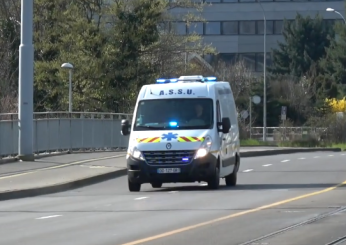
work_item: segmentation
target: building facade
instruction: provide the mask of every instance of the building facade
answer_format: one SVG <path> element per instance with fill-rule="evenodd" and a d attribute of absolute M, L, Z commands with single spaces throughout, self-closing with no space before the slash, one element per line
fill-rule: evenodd
<path fill-rule="evenodd" d="M 264 15 L 266 19 L 266 37 L 267 65 L 270 65 L 271 61 L 270 53 L 272 48 L 276 48 L 278 41 L 285 41 L 282 35 L 283 19 L 294 20 L 298 12 L 304 16 L 310 15 L 312 17 L 319 13 L 328 22 L 343 21 L 341 16 L 334 12 L 327 12 L 326 8 L 332 8 L 344 15 L 345 11 L 345 2 L 334 0 L 330 1 L 316 0 L 261 0 L 261 4 L 256 0 L 204 0 L 207 4 L 202 14 L 208 23 L 197 22 L 188 28 L 184 23 L 177 23 L 177 29 L 178 33 L 183 35 L 189 32 L 194 31 L 202 35 L 205 42 L 210 43 L 216 48 L 220 58 L 228 62 L 234 61 L 238 58 L 242 58 L 253 72 L 263 72 L 264 36 Z M 207 56 L 204 58 L 210 63 L 212 58 Z"/>

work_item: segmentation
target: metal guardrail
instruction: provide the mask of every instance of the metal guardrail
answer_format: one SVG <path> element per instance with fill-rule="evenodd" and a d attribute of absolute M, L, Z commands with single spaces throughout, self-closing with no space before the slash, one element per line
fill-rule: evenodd
<path fill-rule="evenodd" d="M 126 148 L 128 144 L 128 137 L 124 137 L 120 133 L 122 119 L 132 119 L 132 114 L 110 113 L 76 112 L 72 113 L 60 112 L 44 112 L 42 113 L 34 113 L 34 151 L 36 154 L 46 152 L 52 152 L 72 150 L 112 150 L 122 148 Z M 18 114 L 14 113 L 8 113 L 4 114 L 0 114 L 0 158 L 10 156 L 14 156 L 18 154 Z"/>
<path fill-rule="evenodd" d="M 323 135 L 327 129 L 328 128 L 318 127 L 267 127 L 267 140 L 276 142 L 283 141 L 290 141 L 294 140 L 303 139 L 309 136 L 313 136 L 317 138 L 318 139 Z M 252 127 L 251 130 L 251 137 L 254 139 L 262 140 L 263 138 L 263 127 Z"/>

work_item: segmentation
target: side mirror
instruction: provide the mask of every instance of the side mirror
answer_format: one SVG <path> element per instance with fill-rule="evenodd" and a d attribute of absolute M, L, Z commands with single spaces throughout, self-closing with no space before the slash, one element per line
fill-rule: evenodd
<path fill-rule="evenodd" d="M 126 120 L 122 120 L 121 123 L 121 134 L 124 136 L 126 136 L 130 134 L 130 126 L 129 121 L 125 119 Z"/>
<path fill-rule="evenodd" d="M 222 132 L 226 134 L 227 132 L 228 134 L 231 127 L 231 123 L 229 118 L 222 118 Z"/>

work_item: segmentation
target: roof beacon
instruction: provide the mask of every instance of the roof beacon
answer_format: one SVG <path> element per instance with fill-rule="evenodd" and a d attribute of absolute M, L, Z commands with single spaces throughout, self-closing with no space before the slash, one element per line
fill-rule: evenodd
<path fill-rule="evenodd" d="M 181 76 L 177 79 L 178 78 L 164 79 L 158 79 L 157 78 L 156 83 L 160 84 L 171 83 L 183 82 L 181 83 L 190 82 L 202 82 L 200 83 L 209 82 L 216 82 L 217 80 L 217 78 L 215 77 L 204 77 L 200 75 L 196 75 L 192 76 Z"/>

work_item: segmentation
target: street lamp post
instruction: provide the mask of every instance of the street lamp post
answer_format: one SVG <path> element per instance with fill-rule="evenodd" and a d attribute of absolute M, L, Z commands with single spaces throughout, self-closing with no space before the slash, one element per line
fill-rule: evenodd
<path fill-rule="evenodd" d="M 72 72 L 73 68 L 74 68 L 72 64 L 68 63 L 65 63 L 60 66 L 64 69 L 68 69 L 69 71 L 69 113 L 72 113 Z"/>
<path fill-rule="evenodd" d="M 266 81 L 266 19 L 265 12 L 260 0 L 258 0 L 258 2 L 261 8 L 263 13 L 264 25 L 264 33 L 263 37 L 264 45 L 264 52 L 263 57 L 264 55 L 263 66 L 263 76 L 264 82 L 263 80 L 264 85 L 263 98 L 263 139 L 264 143 L 266 141 L 267 129 L 267 100 Z"/>
<path fill-rule="evenodd" d="M 334 9 L 330 8 L 327 8 L 326 11 L 329 12 L 333 12 L 341 16 L 344 21 L 345 25 L 346 23 L 346 21 L 343 15 L 339 12 Z"/>
<path fill-rule="evenodd" d="M 18 127 L 19 131 L 18 144 L 18 158 L 23 161 L 34 161 L 33 146 L 33 82 L 34 58 L 33 35 L 33 0 L 21 0 L 21 42 L 19 48 L 19 88 L 18 111 Z"/>

